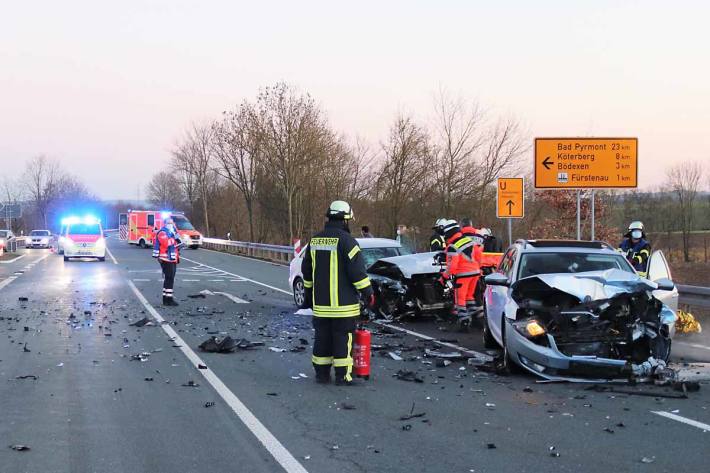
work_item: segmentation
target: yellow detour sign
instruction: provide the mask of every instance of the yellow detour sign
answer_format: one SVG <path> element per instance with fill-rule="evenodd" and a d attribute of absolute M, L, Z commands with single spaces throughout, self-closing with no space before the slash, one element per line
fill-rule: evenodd
<path fill-rule="evenodd" d="M 523 178 L 498 178 L 497 183 L 497 218 L 524 218 L 524 182 Z"/>
<path fill-rule="evenodd" d="M 638 138 L 535 138 L 535 188 L 549 189 L 572 188 L 636 188 L 638 173 L 637 158 Z"/>

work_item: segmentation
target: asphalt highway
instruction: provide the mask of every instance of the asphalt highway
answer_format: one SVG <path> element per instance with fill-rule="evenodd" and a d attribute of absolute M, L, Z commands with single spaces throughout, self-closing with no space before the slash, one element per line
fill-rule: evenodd
<path fill-rule="evenodd" d="M 430 320 L 399 324 L 392 328 L 374 324 L 373 377 L 350 388 L 316 385 L 310 361 L 313 334 L 309 315 L 296 315 L 284 266 L 205 250 L 185 250 L 178 271 L 175 290 L 179 308 L 161 306 L 161 274 L 152 254 L 109 237 L 110 254 L 105 262 L 64 260 L 46 250 L 23 250 L 18 260 L 0 263 L 0 472 L 307 472 L 617 472 L 706 471 L 710 424 L 710 383 L 682 399 L 666 387 L 634 386 L 625 388 L 652 396 L 591 391 L 583 384 L 544 384 L 525 374 L 501 375 L 456 360 L 447 366 L 423 355 L 426 348 L 449 352 L 453 345 L 486 355 L 479 332 L 459 333 L 453 327 Z M 704 336 L 678 337 L 674 342 L 674 361 L 710 362 L 710 344 Z M 204 353 L 197 347 L 210 336 L 228 336 L 264 344 L 229 354 Z M 411 371 L 423 382 L 405 381 L 395 376 L 399 370 Z M 153 323 L 140 327 L 130 325 L 146 317 Z M 19 445 L 30 447 L 24 452 L 10 447 Z M 446 347 L 426 337 L 444 340 Z"/>

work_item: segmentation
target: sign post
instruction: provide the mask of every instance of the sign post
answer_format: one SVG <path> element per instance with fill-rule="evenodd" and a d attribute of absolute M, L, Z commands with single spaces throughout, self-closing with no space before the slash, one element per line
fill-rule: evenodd
<path fill-rule="evenodd" d="M 524 178 L 498 178 L 497 183 L 497 218 L 506 218 L 507 222 L 509 244 L 512 244 L 512 219 L 517 218 L 517 219 L 524 218 Z"/>
<path fill-rule="evenodd" d="M 638 138 L 535 138 L 534 183 L 536 189 L 577 189 L 577 240 L 581 239 L 581 189 L 591 189 L 591 238 L 595 239 L 594 190 L 602 188 L 636 188 L 638 181 Z"/>

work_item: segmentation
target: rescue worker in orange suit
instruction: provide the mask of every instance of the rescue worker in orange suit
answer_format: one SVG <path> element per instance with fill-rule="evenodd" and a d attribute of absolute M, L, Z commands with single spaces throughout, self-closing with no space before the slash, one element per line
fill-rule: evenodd
<path fill-rule="evenodd" d="M 349 204 L 343 201 L 333 201 L 326 214 L 328 219 L 323 230 L 311 238 L 306 249 L 302 269 L 306 297 L 305 306 L 313 308 L 313 324 L 315 331 L 312 360 L 318 383 L 329 383 L 331 378 L 331 367 L 334 368 L 336 385 L 352 385 L 352 353 L 353 336 L 360 314 L 360 295 L 369 307 L 374 307 L 374 296 L 370 281 L 365 271 L 365 263 L 359 246 L 350 233 L 349 223 L 353 218 L 353 213 Z"/>
<path fill-rule="evenodd" d="M 443 236 L 443 224 L 446 220 L 442 218 L 438 218 L 432 228 L 434 231 L 430 239 L 430 252 L 439 252 L 445 250 L 445 240 Z"/>
<path fill-rule="evenodd" d="M 452 279 L 455 286 L 453 314 L 461 321 L 470 317 L 466 304 L 473 278 L 480 275 L 479 263 L 477 263 L 474 256 L 475 244 L 473 240 L 462 233 L 459 224 L 454 220 L 447 220 L 443 227 L 446 244 L 446 270 L 443 275 L 443 279 Z"/>
<path fill-rule="evenodd" d="M 472 226 L 472 222 L 470 218 L 463 218 L 460 223 L 461 227 L 461 232 L 464 236 L 468 237 L 474 242 L 473 257 L 473 261 L 468 264 L 469 268 L 474 271 L 478 272 L 478 275 L 471 277 L 471 281 L 468 285 L 468 290 L 466 294 L 466 307 L 468 315 L 473 315 L 480 307 L 477 302 L 475 296 L 476 288 L 480 278 L 484 239 L 484 237 L 477 229 Z"/>
<path fill-rule="evenodd" d="M 174 299 L 173 289 L 177 266 L 179 262 L 179 250 L 180 242 L 172 217 L 164 219 L 163 226 L 155 235 L 154 242 L 153 257 L 158 259 L 161 267 L 164 278 L 163 287 L 163 306 L 175 306 L 179 305 Z"/>

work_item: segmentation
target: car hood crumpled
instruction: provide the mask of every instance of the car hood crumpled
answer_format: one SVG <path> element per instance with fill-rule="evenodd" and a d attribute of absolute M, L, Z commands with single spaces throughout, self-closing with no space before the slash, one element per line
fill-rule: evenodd
<path fill-rule="evenodd" d="M 580 303 L 598 300 L 610 299 L 622 293 L 633 293 L 645 291 L 653 291 L 659 288 L 657 284 L 635 274 L 617 269 L 611 269 L 603 271 L 594 271 L 579 273 L 565 273 L 543 274 L 527 277 L 519 280 L 511 286 L 512 291 L 511 296 L 517 302 L 528 298 L 533 294 L 543 294 L 554 290 L 558 290 L 578 298 Z"/>
<path fill-rule="evenodd" d="M 434 257 L 437 252 L 430 252 L 428 253 L 419 253 L 408 255 L 397 256 L 380 259 L 371 266 L 367 271 L 377 274 L 379 269 L 392 265 L 397 267 L 405 278 L 410 278 L 414 275 L 419 274 L 434 274 L 439 272 L 439 266 L 434 264 Z"/>

